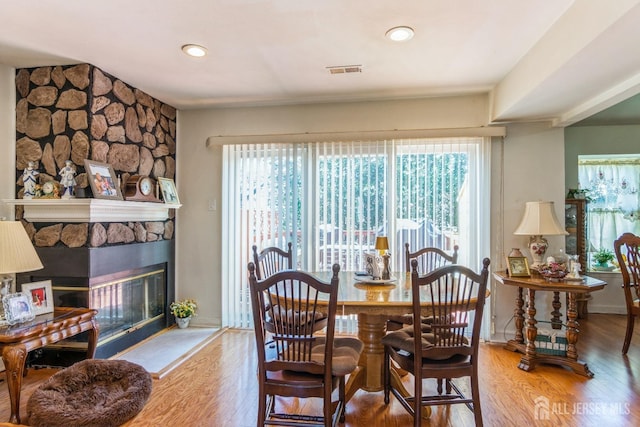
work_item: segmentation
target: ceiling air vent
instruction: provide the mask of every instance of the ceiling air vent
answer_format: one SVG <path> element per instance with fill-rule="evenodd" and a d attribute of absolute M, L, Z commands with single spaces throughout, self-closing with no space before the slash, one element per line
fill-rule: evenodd
<path fill-rule="evenodd" d="M 332 66 L 326 67 L 332 75 L 333 74 L 357 73 L 362 72 L 362 65 L 348 65 L 344 66 Z"/>

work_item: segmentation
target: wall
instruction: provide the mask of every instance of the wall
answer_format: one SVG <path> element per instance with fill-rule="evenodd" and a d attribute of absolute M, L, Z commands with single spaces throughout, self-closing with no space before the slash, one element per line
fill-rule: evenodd
<path fill-rule="evenodd" d="M 221 146 L 217 144 L 216 138 L 211 138 L 207 148 L 207 139 L 211 136 L 218 136 L 361 131 L 364 135 L 367 131 L 395 129 L 436 129 L 480 127 L 487 124 L 487 99 L 483 96 L 470 96 L 386 102 L 372 102 L 230 109 L 189 110 L 179 112 L 180 129 L 177 136 L 181 142 L 176 153 L 181 162 L 177 172 L 178 189 L 183 206 L 177 219 L 177 292 L 179 298 L 194 297 L 200 302 L 196 324 L 221 324 L 221 272 L 220 257 L 226 246 L 220 241 L 221 229 L 220 207 L 222 175 Z M 521 174 L 526 164 L 521 159 L 531 159 L 540 153 L 534 148 L 527 148 L 527 143 L 544 144 L 549 134 L 541 132 L 522 139 L 520 149 L 513 156 L 520 163 L 509 172 Z M 556 131 L 545 150 L 562 150 L 562 133 Z M 519 219 L 524 202 L 532 197 L 547 198 L 536 194 L 526 197 L 523 193 L 522 206 L 509 206 Z M 501 266 L 502 250 L 495 256 L 492 250 L 491 261 Z M 523 176 L 518 186 L 528 187 L 529 178 Z M 538 189 L 544 194 L 546 188 L 561 188 L 558 183 Z M 216 202 L 217 210 L 208 210 L 209 201 Z M 557 197 L 561 201 L 563 190 L 559 190 Z M 515 150 L 518 140 L 510 146 Z M 558 168 L 562 168 L 562 153 Z M 556 175 L 547 174 L 550 181 Z M 515 298 L 509 298 L 509 307 Z"/>
<path fill-rule="evenodd" d="M 499 174 L 500 162 L 494 149 L 494 162 L 492 166 L 493 180 L 491 194 L 495 215 L 492 215 L 491 234 L 496 240 L 492 254 L 492 271 L 505 270 L 505 257 L 514 246 L 520 248 L 523 254 L 531 259 L 530 253 L 526 248 L 528 241 L 528 236 L 514 236 L 513 233 L 519 224 L 527 201 L 535 201 L 546 200 L 554 202 L 557 216 L 562 221 L 564 209 L 564 137 L 562 128 L 550 128 L 546 122 L 532 124 L 516 124 L 508 126 L 504 146 L 503 173 Z M 500 285 L 494 283 L 490 304 L 492 304 L 494 317 L 494 333 L 492 338 L 497 341 L 504 341 L 513 337 L 514 325 L 512 319 L 517 289 Z M 547 313 L 551 311 L 551 293 L 539 292 L 536 298 L 537 313 Z M 545 236 L 549 242 L 549 254 L 564 248 L 564 236 Z M 501 234 L 503 239 L 502 246 L 498 240 Z M 502 198 L 502 208 L 496 206 Z"/>
<path fill-rule="evenodd" d="M 15 88 L 15 68 L 0 64 L 0 199 L 10 199 L 14 198 L 15 186 Z M 14 219 L 14 210 L 12 206 L 4 204 L 0 204 L 0 218 Z"/>
<path fill-rule="evenodd" d="M 179 297 L 193 297 L 199 300 L 200 308 L 196 323 L 220 324 L 221 311 L 220 257 L 226 246 L 220 242 L 221 224 L 220 208 L 222 173 L 221 148 L 213 137 L 206 146 L 207 138 L 217 135 L 320 132 L 363 131 L 378 129 L 459 128 L 482 126 L 486 121 L 486 99 L 482 97 L 458 97 L 407 101 L 336 104 L 301 106 L 180 111 L 178 158 L 181 166 L 177 172 L 182 207 L 177 222 L 177 291 Z M 491 197 L 491 257 L 493 270 L 504 269 L 504 255 L 513 247 L 525 248 L 528 239 L 512 235 L 520 220 L 526 201 L 551 200 L 555 202 L 558 216 L 562 218 L 564 195 L 564 138 L 562 129 L 550 128 L 547 124 L 509 125 L 506 139 L 494 138 L 492 149 L 492 191 L 484 197 Z M 492 338 L 502 342 L 505 328 L 513 333 L 512 317 L 516 290 L 497 285 L 492 280 L 492 296 L 489 303 L 494 311 Z M 564 240 L 560 237 L 550 237 L 551 251 L 564 247 Z M 208 210 L 209 201 L 217 201 L 218 210 Z M 548 296 L 540 296 L 540 307 L 545 310 L 543 300 Z"/>
<path fill-rule="evenodd" d="M 15 149 L 15 68 L 0 64 L 0 199 L 13 199 L 15 190 L 14 179 Z M 12 206 L 0 203 L 0 218 L 14 219 L 14 210 Z M 0 371 L 4 371 L 4 365 L 0 359 Z"/>
<path fill-rule="evenodd" d="M 176 180 L 182 206 L 176 221 L 176 290 L 178 298 L 195 297 L 200 303 L 196 324 L 220 325 L 221 319 L 220 256 L 225 247 L 220 240 L 221 230 L 220 208 L 222 173 L 221 148 L 214 144 L 206 146 L 207 137 L 218 135 L 317 132 L 335 132 L 346 130 L 433 128 L 460 128 L 482 126 L 487 122 L 487 98 L 482 96 L 472 96 L 389 102 L 373 102 L 254 108 L 187 110 L 178 111 L 177 160 Z M 495 141 L 492 150 L 492 188 L 491 193 L 492 213 L 491 233 L 492 239 L 492 270 L 504 269 L 505 248 L 526 246 L 526 238 L 512 235 L 521 217 L 525 202 L 533 200 L 554 200 L 559 217 L 564 196 L 564 130 L 551 128 L 543 124 L 517 124 L 508 126 L 505 142 Z M 512 315 L 516 291 L 493 284 L 490 302 L 494 311 L 493 338 L 499 341 L 504 339 L 503 330 L 513 331 Z M 3 154 L 13 157 L 11 144 L 0 142 Z M 551 249 L 562 247 L 562 239 L 551 237 Z M 15 101 L 8 104 L 3 101 L 0 107 L 12 112 Z M 216 202 L 216 210 L 209 210 L 210 202 Z M 595 293 L 593 304 L 602 298 Z M 0 155 L 0 162 L 8 157 Z"/>
<path fill-rule="evenodd" d="M 565 128 L 565 169 L 566 173 L 565 178 L 565 186 L 567 189 L 572 188 L 578 188 L 578 156 L 582 154 L 586 155 L 591 154 L 617 154 L 640 153 L 640 147 L 638 143 L 640 139 L 640 125 L 626 125 L 622 126 L 573 126 Z"/>
<path fill-rule="evenodd" d="M 640 138 L 640 125 L 594 126 L 576 126 L 565 128 L 565 189 L 578 188 L 578 156 L 582 154 L 613 154 L 640 153 L 640 147 L 637 142 Z M 594 298 L 589 304 L 589 312 L 626 313 L 624 296 L 620 287 L 622 283 L 621 275 L 617 273 L 600 273 L 590 272 L 589 275 L 600 278 L 609 284 L 604 290 L 591 294 Z"/>

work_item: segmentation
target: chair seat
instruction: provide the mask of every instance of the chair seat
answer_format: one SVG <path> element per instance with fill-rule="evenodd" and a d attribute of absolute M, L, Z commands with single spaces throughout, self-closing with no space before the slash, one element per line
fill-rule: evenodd
<path fill-rule="evenodd" d="M 355 338 L 345 337 L 336 337 L 334 340 L 334 347 L 332 361 L 332 375 L 337 376 L 343 376 L 352 372 L 358 365 L 359 358 L 364 348 L 364 344 L 359 340 Z M 324 354 L 325 342 L 324 337 L 319 337 L 316 344 L 313 348 L 311 358 L 315 361 L 320 361 L 324 360 Z"/>
<path fill-rule="evenodd" d="M 408 325 L 413 324 L 413 315 L 411 314 L 407 314 L 403 315 L 395 315 L 389 316 L 387 320 L 393 322 L 405 325 Z"/>
<path fill-rule="evenodd" d="M 303 372 L 286 370 L 280 371 L 267 371 L 266 373 L 267 381 L 271 384 L 280 384 L 285 386 L 289 386 L 293 388 L 304 388 L 306 386 L 310 388 L 317 388 L 319 383 L 321 384 L 323 378 L 323 374 L 315 374 Z"/>
<path fill-rule="evenodd" d="M 327 319 L 327 314 L 319 312 L 311 313 L 304 311 L 299 311 L 291 309 L 286 310 L 277 305 L 273 305 L 273 310 L 267 310 L 267 322 L 272 323 L 278 323 L 282 320 L 290 326 L 297 325 L 305 325 L 314 324 Z M 326 326 L 326 322 L 324 322 L 320 328 Z M 270 315 L 272 312 L 275 319 L 272 319 Z"/>
<path fill-rule="evenodd" d="M 387 330 L 396 330 L 401 328 L 405 325 L 413 325 L 413 314 L 405 314 L 403 315 L 392 315 L 387 318 L 387 322 L 390 322 L 399 325 L 403 325 L 392 329 Z M 428 316 L 426 317 L 421 317 L 421 322 L 425 324 L 429 324 L 433 323 L 433 316 Z"/>
<path fill-rule="evenodd" d="M 451 349 L 441 347 L 436 349 L 434 344 L 438 338 L 433 332 L 431 324 L 421 324 L 422 338 L 422 348 L 423 358 L 434 360 L 448 360 L 458 354 L 465 356 L 465 354 L 455 353 L 464 350 L 464 347 L 456 346 Z M 409 353 L 414 353 L 414 331 L 413 326 L 408 326 L 396 331 L 388 333 L 382 340 L 383 345 L 388 345 L 396 349 L 403 350 Z M 461 340 L 465 345 L 469 344 L 468 339 L 462 335 Z"/>
<path fill-rule="evenodd" d="M 423 370 L 429 368 L 435 370 L 442 370 L 444 373 L 444 369 L 457 370 L 471 366 L 471 356 L 457 354 L 450 357 L 438 359 L 423 357 L 421 362 Z M 413 353 L 405 353 L 401 350 L 399 356 L 407 360 L 403 363 L 398 364 L 404 369 L 409 370 L 413 363 L 414 356 Z M 442 377 L 449 377 L 446 374 Z"/>
<path fill-rule="evenodd" d="M 358 365 L 359 358 L 364 348 L 364 344 L 359 340 L 355 338 L 345 337 L 336 337 L 334 340 L 334 345 L 332 361 L 332 376 L 343 376 L 352 372 Z M 326 344 L 325 336 L 317 337 L 311 351 L 311 361 L 320 363 L 324 361 L 325 342 Z M 300 381 L 311 380 L 319 375 L 308 373 L 291 371 L 289 374 L 279 374 L 272 376 L 275 378 L 286 377 Z M 273 353 L 270 358 L 276 358 Z M 281 371 L 271 371 L 274 372 L 283 372 Z"/>

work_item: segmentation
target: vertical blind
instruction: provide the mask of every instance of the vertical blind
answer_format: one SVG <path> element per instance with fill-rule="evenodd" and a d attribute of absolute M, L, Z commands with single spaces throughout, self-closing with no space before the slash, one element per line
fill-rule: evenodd
<path fill-rule="evenodd" d="M 480 256 L 488 254 L 488 199 L 480 196 L 489 193 L 489 141 L 479 137 L 337 142 L 318 142 L 287 144 L 232 144 L 224 146 L 223 197 L 223 302 L 223 325 L 234 327 L 251 327 L 251 311 L 247 277 L 247 264 L 251 259 L 251 247 L 255 244 L 260 249 L 270 246 L 285 248 L 288 241 L 293 243 L 294 267 L 312 271 L 330 270 L 332 263 L 339 263 L 343 270 L 357 271 L 363 269 L 363 253 L 372 250 L 377 236 L 387 236 L 389 240 L 393 271 L 404 271 L 404 242 L 409 243 L 412 251 L 425 246 L 435 246 L 451 252 L 454 245 L 460 245 L 460 262 L 476 269 L 480 267 Z"/>

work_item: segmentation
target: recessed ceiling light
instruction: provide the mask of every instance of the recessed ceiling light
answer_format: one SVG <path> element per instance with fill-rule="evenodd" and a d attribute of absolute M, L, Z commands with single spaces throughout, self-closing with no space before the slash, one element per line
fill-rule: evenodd
<path fill-rule="evenodd" d="M 197 57 L 202 57 L 206 55 L 208 50 L 204 47 L 199 45 L 193 44 L 187 44 L 182 46 L 182 51 L 186 54 L 190 56 Z"/>
<path fill-rule="evenodd" d="M 412 38 L 414 34 L 414 32 L 412 28 L 405 26 L 399 26 L 390 29 L 385 33 L 386 37 L 393 41 L 399 42 L 408 40 Z"/>

